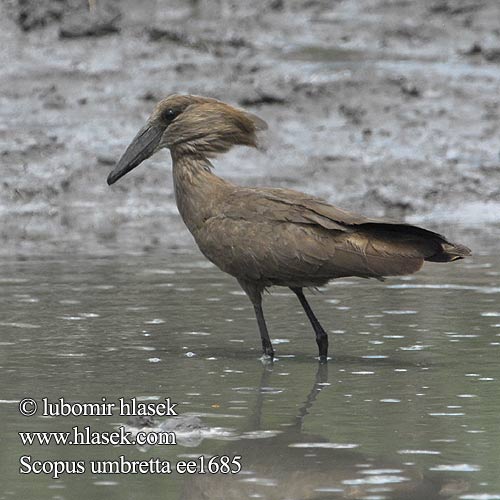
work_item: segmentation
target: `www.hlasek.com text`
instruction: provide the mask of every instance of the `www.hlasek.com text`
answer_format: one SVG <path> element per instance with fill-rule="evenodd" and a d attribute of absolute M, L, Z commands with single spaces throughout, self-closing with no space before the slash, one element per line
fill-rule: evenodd
<path fill-rule="evenodd" d="M 86 426 L 80 429 L 78 426 L 74 426 L 70 431 L 22 431 L 18 432 L 21 442 L 25 446 L 38 445 L 42 446 L 55 445 L 69 445 L 73 446 L 90 445 L 111 445 L 115 446 L 122 445 L 164 445 L 175 445 L 177 444 L 175 431 L 140 431 L 133 435 L 131 431 L 127 431 L 124 426 L 119 426 L 116 431 L 92 431 L 90 426 Z"/>

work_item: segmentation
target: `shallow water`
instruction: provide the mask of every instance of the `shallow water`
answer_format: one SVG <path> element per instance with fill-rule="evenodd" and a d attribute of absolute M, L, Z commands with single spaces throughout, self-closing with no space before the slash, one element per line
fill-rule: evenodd
<path fill-rule="evenodd" d="M 313 334 L 293 295 L 281 288 L 265 299 L 265 310 L 279 359 L 273 366 L 261 364 L 258 335 L 252 309 L 235 282 L 196 255 L 175 255 L 142 257 L 53 259 L 0 262 L 0 405 L 2 418 L 0 499 L 167 498 L 191 499 L 422 498 L 500 499 L 500 363 L 500 258 L 484 255 L 449 265 L 429 265 L 416 276 L 390 279 L 383 283 L 361 280 L 340 280 L 311 297 L 311 304 L 329 333 L 333 358 L 326 367 L 318 367 Z M 25 397 L 86 402 L 135 397 L 143 401 L 159 402 L 168 397 L 178 403 L 179 414 L 199 415 L 204 432 L 187 433 L 175 446 L 22 446 L 18 431 L 68 431 L 75 425 L 108 432 L 127 422 L 127 417 L 111 416 L 64 417 L 20 416 L 16 402 Z M 173 462 L 206 455 L 242 456 L 242 471 L 235 475 L 188 474 L 64 475 L 56 480 L 45 474 L 19 475 L 19 456 L 28 454 L 39 460 L 104 460 L 124 456 L 130 460 L 146 460 L 156 457 Z M 169 419 L 158 419 L 155 425 L 162 425 Z"/>

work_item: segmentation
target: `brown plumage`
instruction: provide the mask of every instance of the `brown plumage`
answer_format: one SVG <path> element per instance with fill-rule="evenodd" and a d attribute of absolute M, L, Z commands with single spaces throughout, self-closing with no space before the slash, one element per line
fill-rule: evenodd
<path fill-rule="evenodd" d="M 425 261 L 450 262 L 471 254 L 467 247 L 451 243 L 439 234 L 415 226 L 380 218 L 369 218 L 339 209 L 318 198 L 293 190 L 273 188 L 247 188 L 235 185 L 215 176 L 209 158 L 227 151 L 234 145 L 257 146 L 256 133 L 266 128 L 266 123 L 256 116 L 213 99 L 188 95 L 172 95 L 159 102 L 147 123 L 139 132 L 108 177 L 108 184 L 112 184 L 158 150 L 166 147 L 171 151 L 176 202 L 181 215 L 203 254 L 219 268 L 235 277 L 252 302 L 255 309 L 265 355 L 274 356 L 262 310 L 262 291 L 271 285 L 287 286 L 297 295 L 315 331 L 321 362 L 327 359 L 328 337 L 312 311 L 302 291 L 303 287 L 320 286 L 335 278 L 351 276 L 381 279 L 386 276 L 411 274 L 419 270 Z"/>

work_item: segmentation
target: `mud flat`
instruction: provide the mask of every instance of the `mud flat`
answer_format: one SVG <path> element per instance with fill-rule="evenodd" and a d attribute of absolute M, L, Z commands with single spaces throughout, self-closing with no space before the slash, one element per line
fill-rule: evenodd
<path fill-rule="evenodd" d="M 108 172 L 159 98 L 175 91 L 215 96 L 250 109 L 270 123 L 265 152 L 240 149 L 215 162 L 218 173 L 236 182 L 297 188 L 316 194 L 348 209 L 406 219 L 444 232 L 476 249 L 494 245 L 500 226 L 500 49 L 500 5 L 496 0 L 472 1 L 351 0 L 341 1 L 271 0 L 253 4 L 225 1 L 166 2 L 159 0 L 110 2 L 69 0 L 19 1 L 3 2 L 0 20 L 0 90 L 1 100 L 0 149 L 2 177 L 0 183 L 0 256 L 24 256 L 74 251 L 99 255 L 116 251 L 138 253 L 191 248 L 192 242 L 175 209 L 168 154 L 158 156 L 111 189 L 104 183 Z"/>

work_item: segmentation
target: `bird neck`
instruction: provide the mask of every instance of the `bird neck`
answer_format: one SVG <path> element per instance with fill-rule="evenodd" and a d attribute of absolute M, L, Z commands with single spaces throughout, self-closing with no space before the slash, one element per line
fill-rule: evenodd
<path fill-rule="evenodd" d="M 172 159 L 174 188 L 177 207 L 188 229 L 194 234 L 203 224 L 207 219 L 218 214 L 221 201 L 233 187 L 233 185 L 217 176 L 212 171 L 213 167 L 210 162 L 205 156 L 193 153 L 185 154 L 180 154 L 175 151 L 171 151 Z"/>

